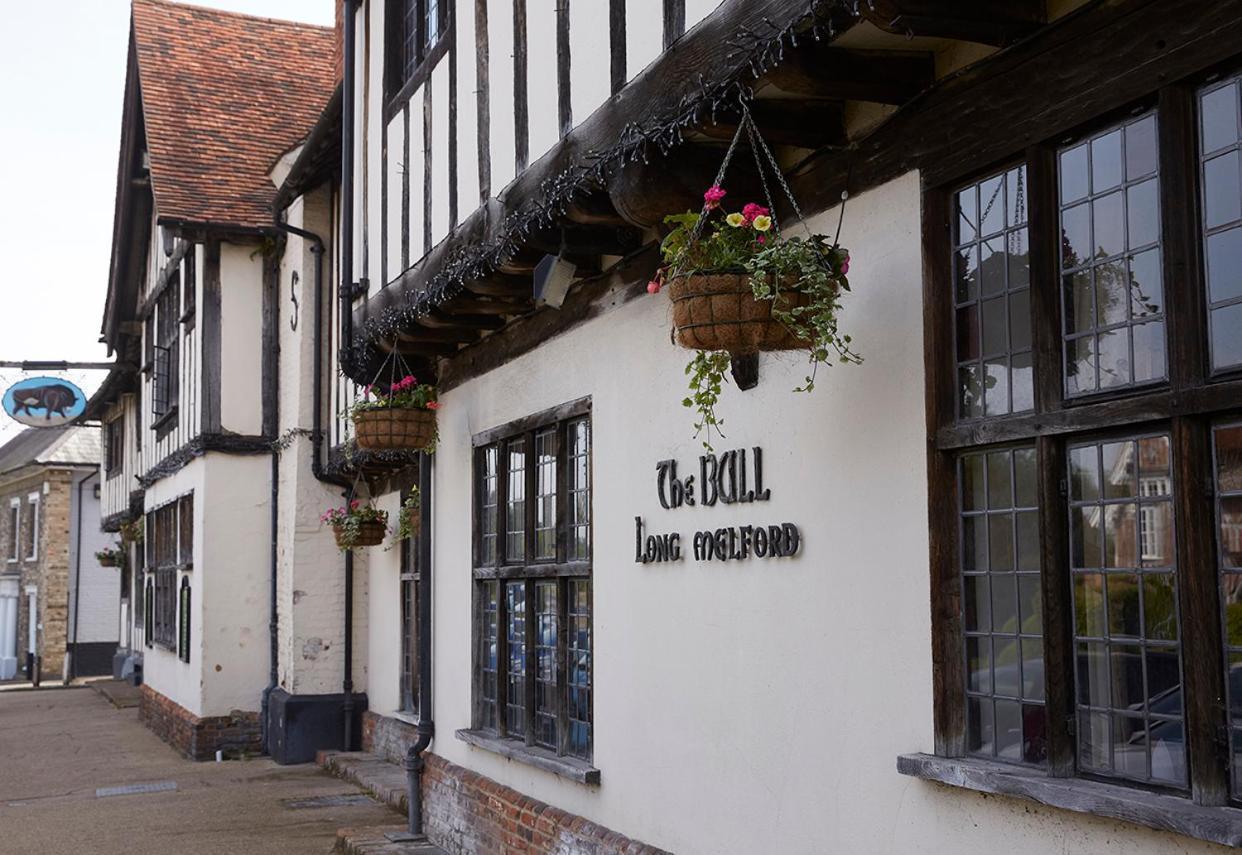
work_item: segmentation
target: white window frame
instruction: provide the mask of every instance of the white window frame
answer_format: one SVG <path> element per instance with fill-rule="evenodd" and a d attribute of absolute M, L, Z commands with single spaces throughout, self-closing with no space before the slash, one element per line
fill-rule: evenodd
<path fill-rule="evenodd" d="M 12 534 L 12 540 L 10 546 L 9 555 L 7 559 L 7 563 L 17 563 L 20 557 L 21 505 L 21 500 L 17 498 L 10 499 L 10 522 Z"/>
<path fill-rule="evenodd" d="M 41 495 L 37 492 L 29 493 L 28 502 L 33 508 L 33 512 L 31 521 L 32 527 L 31 540 L 32 540 L 30 553 L 25 560 L 33 561 L 37 560 L 39 556 L 39 538 L 41 503 Z"/>

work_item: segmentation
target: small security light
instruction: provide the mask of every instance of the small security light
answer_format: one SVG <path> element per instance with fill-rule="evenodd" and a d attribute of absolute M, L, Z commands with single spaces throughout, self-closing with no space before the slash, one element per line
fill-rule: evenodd
<path fill-rule="evenodd" d="M 545 305 L 560 309 L 569 289 L 576 276 L 577 268 L 575 264 L 559 256 L 546 255 L 537 265 L 533 274 L 533 292 L 536 304 L 541 307 Z"/>

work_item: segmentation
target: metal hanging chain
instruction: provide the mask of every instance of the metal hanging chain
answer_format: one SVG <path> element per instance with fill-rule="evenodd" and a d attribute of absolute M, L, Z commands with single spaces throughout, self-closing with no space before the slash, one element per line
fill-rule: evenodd
<path fill-rule="evenodd" d="M 803 226 L 812 245 L 823 262 L 828 266 L 828 260 L 819 248 L 819 243 L 815 240 L 808 223 L 800 208 L 793 192 L 772 152 L 755 126 L 747 105 L 742 103 L 743 121 L 755 128 L 752 137 L 752 146 L 756 148 L 755 154 L 758 167 L 758 156 L 761 150 L 791 205 L 792 210 L 796 218 Z M 840 229 L 844 214 L 844 204 L 848 197 L 848 191 L 843 191 L 839 222 L 836 232 L 833 236 L 833 250 L 840 246 Z M 760 173 L 762 178 L 763 170 L 760 166 Z M 765 179 L 764 184 L 766 194 L 767 188 Z"/>
<path fill-rule="evenodd" d="M 681 274 L 682 266 L 690 249 L 698 243 L 709 213 L 711 209 L 705 201 L 696 222 L 675 266 L 670 270 L 668 278 L 675 279 Z M 725 176 L 745 128 L 745 119 L 744 117 L 732 139 L 717 173 L 712 186 L 720 186 Z"/>

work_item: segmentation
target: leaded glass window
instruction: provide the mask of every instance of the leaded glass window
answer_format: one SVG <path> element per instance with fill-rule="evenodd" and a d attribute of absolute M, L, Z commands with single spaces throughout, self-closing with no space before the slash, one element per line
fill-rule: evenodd
<path fill-rule="evenodd" d="M 1218 562 L 1220 577 L 1225 650 L 1226 686 L 1230 725 L 1231 765 L 1234 793 L 1242 791 L 1242 423 L 1218 427 L 1214 432 L 1214 459 Z"/>
<path fill-rule="evenodd" d="M 1240 115 L 1240 95 L 1242 76 L 1235 77 L 1206 88 L 1199 94 L 1201 172 L 1210 351 L 1212 370 L 1221 371 L 1242 367 L 1242 165 L 1242 119 Z"/>
<path fill-rule="evenodd" d="M 962 538 L 963 629 L 965 637 L 968 751 L 985 756 L 1036 764 L 1043 763 L 1047 755 L 1042 620 L 1035 448 L 1026 447 L 963 455 L 959 462 L 960 506 Z"/>
<path fill-rule="evenodd" d="M 392 33 L 394 37 L 399 38 L 399 43 L 389 45 L 388 49 L 394 52 L 396 78 L 391 81 L 391 94 L 395 95 L 401 87 L 415 77 L 419 70 L 449 33 L 451 0 L 394 0 L 390 4 L 388 13 L 396 16 L 400 26 Z"/>
<path fill-rule="evenodd" d="M 1030 253 L 1028 227 L 1026 166 L 1022 164 L 973 184 L 956 193 L 953 238 L 958 417 L 968 419 L 1026 411 L 1033 407 L 1032 345 L 1030 315 Z"/>
<path fill-rule="evenodd" d="M 1072 445 L 1069 454 L 1070 553 L 1073 588 L 1079 762 L 1082 769 L 1138 780 L 1185 786 L 1186 767 L 1175 555 L 1173 545 L 1172 459 L 1169 435 Z"/>
<path fill-rule="evenodd" d="M 1160 381 L 1167 378 L 1161 252 L 1160 190 L 1156 116 L 1152 112 L 1060 150 L 1058 158 L 1063 322 L 1066 392 L 1069 397 Z"/>
<path fill-rule="evenodd" d="M 538 749 L 590 761 L 591 615 L 590 425 L 587 400 L 476 437 L 476 490 L 475 569 L 479 649 L 477 653 L 475 727 Z"/>

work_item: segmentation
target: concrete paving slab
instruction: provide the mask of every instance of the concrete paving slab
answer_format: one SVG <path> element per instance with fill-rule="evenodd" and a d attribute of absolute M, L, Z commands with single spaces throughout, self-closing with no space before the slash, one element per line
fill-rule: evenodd
<path fill-rule="evenodd" d="M 37 852 L 41 855 L 166 855 L 172 851 L 180 855 L 302 855 L 332 851 L 339 827 L 369 827 L 394 822 L 392 810 L 373 801 L 326 799 L 321 807 L 290 808 L 289 802 L 306 802 L 324 797 L 357 795 L 360 790 L 309 765 L 280 767 L 266 758 L 220 763 L 196 763 L 186 760 L 137 722 L 137 709 L 116 709 L 107 699 L 93 691 L 21 691 L 0 693 L 0 852 Z M 96 790 L 174 781 L 176 789 L 97 799 Z"/>

